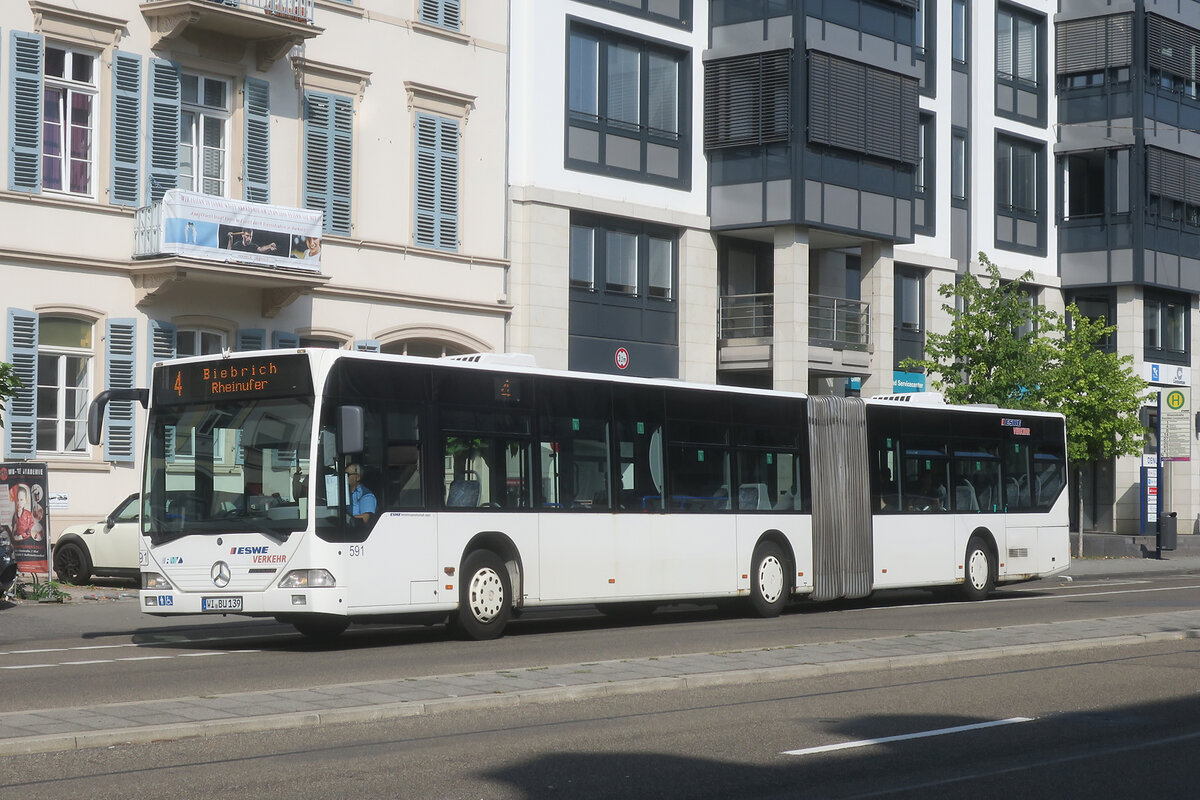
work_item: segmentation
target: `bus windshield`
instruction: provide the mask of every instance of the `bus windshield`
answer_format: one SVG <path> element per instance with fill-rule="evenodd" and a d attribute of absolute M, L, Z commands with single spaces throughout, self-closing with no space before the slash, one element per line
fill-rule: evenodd
<path fill-rule="evenodd" d="M 282 537 L 304 528 L 307 517 L 307 476 L 314 402 L 310 396 L 281 398 L 199 402 L 157 406 L 151 410 L 149 440 L 151 444 L 144 484 L 147 511 L 142 520 L 143 533 L 159 541 L 187 534 L 212 534 L 257 531 Z"/>

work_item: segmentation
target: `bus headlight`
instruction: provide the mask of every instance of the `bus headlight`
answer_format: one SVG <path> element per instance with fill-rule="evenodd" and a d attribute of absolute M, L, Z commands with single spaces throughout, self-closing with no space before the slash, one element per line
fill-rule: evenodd
<path fill-rule="evenodd" d="M 170 590 L 173 588 L 169 581 L 161 574 L 150 572 L 141 572 L 141 588 L 144 590 Z"/>
<path fill-rule="evenodd" d="M 310 569 L 308 570 L 295 570 L 286 574 L 280 582 L 279 587 L 284 589 L 330 587 L 336 586 L 336 580 L 330 572 L 324 569 Z"/>

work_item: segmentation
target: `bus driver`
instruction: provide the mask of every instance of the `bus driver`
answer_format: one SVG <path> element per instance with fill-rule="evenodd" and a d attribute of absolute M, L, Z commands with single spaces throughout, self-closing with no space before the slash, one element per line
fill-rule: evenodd
<path fill-rule="evenodd" d="M 369 524 L 376 511 L 377 503 L 375 495 L 361 483 L 361 464 L 349 464 L 346 468 L 346 472 L 349 489 L 350 512 L 353 517 L 365 525 Z"/>

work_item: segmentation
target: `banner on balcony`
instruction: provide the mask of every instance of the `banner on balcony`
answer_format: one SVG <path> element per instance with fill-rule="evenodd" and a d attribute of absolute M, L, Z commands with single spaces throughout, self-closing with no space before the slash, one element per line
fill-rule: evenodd
<path fill-rule="evenodd" d="M 47 503 L 48 493 L 48 476 L 46 463 L 18 462 L 0 464 L 0 538 L 7 537 L 13 549 L 20 573 L 49 573 L 49 549 L 50 529 Z"/>
<path fill-rule="evenodd" d="M 158 228 L 160 253 L 183 255 L 207 260 L 239 262 L 320 272 L 322 214 L 318 211 L 245 202 L 176 189 L 165 192 L 161 207 L 161 222 Z"/>

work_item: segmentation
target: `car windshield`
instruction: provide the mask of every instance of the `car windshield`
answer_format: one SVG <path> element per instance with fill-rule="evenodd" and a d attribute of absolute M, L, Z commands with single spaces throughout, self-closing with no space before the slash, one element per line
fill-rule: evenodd
<path fill-rule="evenodd" d="M 150 414 L 150 454 L 145 476 L 146 513 L 142 517 L 142 531 L 155 540 L 189 534 L 213 534 L 254 531 L 281 536 L 304 528 L 307 516 L 307 481 L 313 408 L 311 396 L 223 402 L 200 402 L 155 407 Z"/>

